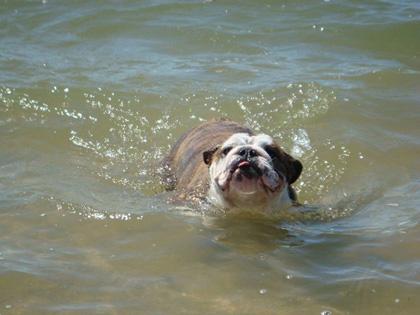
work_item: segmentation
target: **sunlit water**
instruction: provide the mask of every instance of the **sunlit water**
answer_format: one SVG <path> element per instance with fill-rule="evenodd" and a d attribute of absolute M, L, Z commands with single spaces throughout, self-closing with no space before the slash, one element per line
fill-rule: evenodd
<path fill-rule="evenodd" d="M 0 10 L 0 314 L 412 314 L 418 314 L 420 290 L 420 131 L 420 6 L 418 1 L 108 1 L 2 1 Z M 300 199 L 310 211 L 304 215 L 292 214 L 271 218 L 206 215 L 204 209 L 188 209 L 167 202 L 171 193 L 164 192 L 155 173 L 160 161 L 178 136 L 193 126 L 214 117 L 227 117 L 274 136 L 284 148 L 303 161 L 304 171 L 296 186 Z"/>

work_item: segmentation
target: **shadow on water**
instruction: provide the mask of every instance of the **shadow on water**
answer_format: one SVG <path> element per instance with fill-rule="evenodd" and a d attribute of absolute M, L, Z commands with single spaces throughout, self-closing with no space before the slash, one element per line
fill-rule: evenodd
<path fill-rule="evenodd" d="M 203 224 L 212 231 L 214 241 L 239 251 L 246 253 L 268 252 L 282 246 L 297 246 L 301 243 L 296 237 L 290 234 L 288 230 L 282 227 L 278 220 L 270 219 L 259 216 L 228 215 L 219 217 L 207 217 L 203 218 Z"/>

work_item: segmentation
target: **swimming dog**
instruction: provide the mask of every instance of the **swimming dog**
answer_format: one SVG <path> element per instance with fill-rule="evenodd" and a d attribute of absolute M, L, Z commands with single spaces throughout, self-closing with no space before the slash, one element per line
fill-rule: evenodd
<path fill-rule="evenodd" d="M 214 120 L 201 124 L 182 135 L 172 148 L 169 154 L 164 160 L 165 175 L 168 179 L 165 187 L 170 190 L 175 189 L 183 199 L 190 200 L 206 199 L 216 207 L 228 211 L 233 209 L 259 211 L 266 213 L 271 213 L 283 210 L 297 204 L 297 196 L 291 185 L 297 180 L 302 171 L 302 164 L 282 149 L 268 134 L 256 134 L 250 129 L 235 122 L 227 120 Z"/>

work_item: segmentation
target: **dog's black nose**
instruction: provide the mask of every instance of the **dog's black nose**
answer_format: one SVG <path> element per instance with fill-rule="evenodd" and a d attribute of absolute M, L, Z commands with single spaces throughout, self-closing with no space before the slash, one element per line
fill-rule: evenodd
<path fill-rule="evenodd" d="M 256 151 L 254 149 L 250 148 L 242 148 L 238 153 L 240 156 L 246 159 L 249 159 L 257 156 L 258 155 Z"/>

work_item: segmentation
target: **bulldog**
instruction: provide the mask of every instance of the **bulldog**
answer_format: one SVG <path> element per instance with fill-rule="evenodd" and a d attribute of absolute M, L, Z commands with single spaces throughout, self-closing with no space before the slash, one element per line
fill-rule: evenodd
<path fill-rule="evenodd" d="M 170 190 L 174 189 L 178 191 L 181 198 L 192 201 L 207 199 L 212 205 L 225 211 L 238 210 L 248 210 L 269 213 L 283 210 L 297 204 L 296 193 L 291 186 L 298 178 L 302 171 L 302 164 L 284 151 L 268 134 L 256 134 L 248 128 L 230 120 L 218 120 L 204 123 L 186 133 L 177 141 L 164 161 L 164 167 L 166 171 L 166 188 Z"/>

